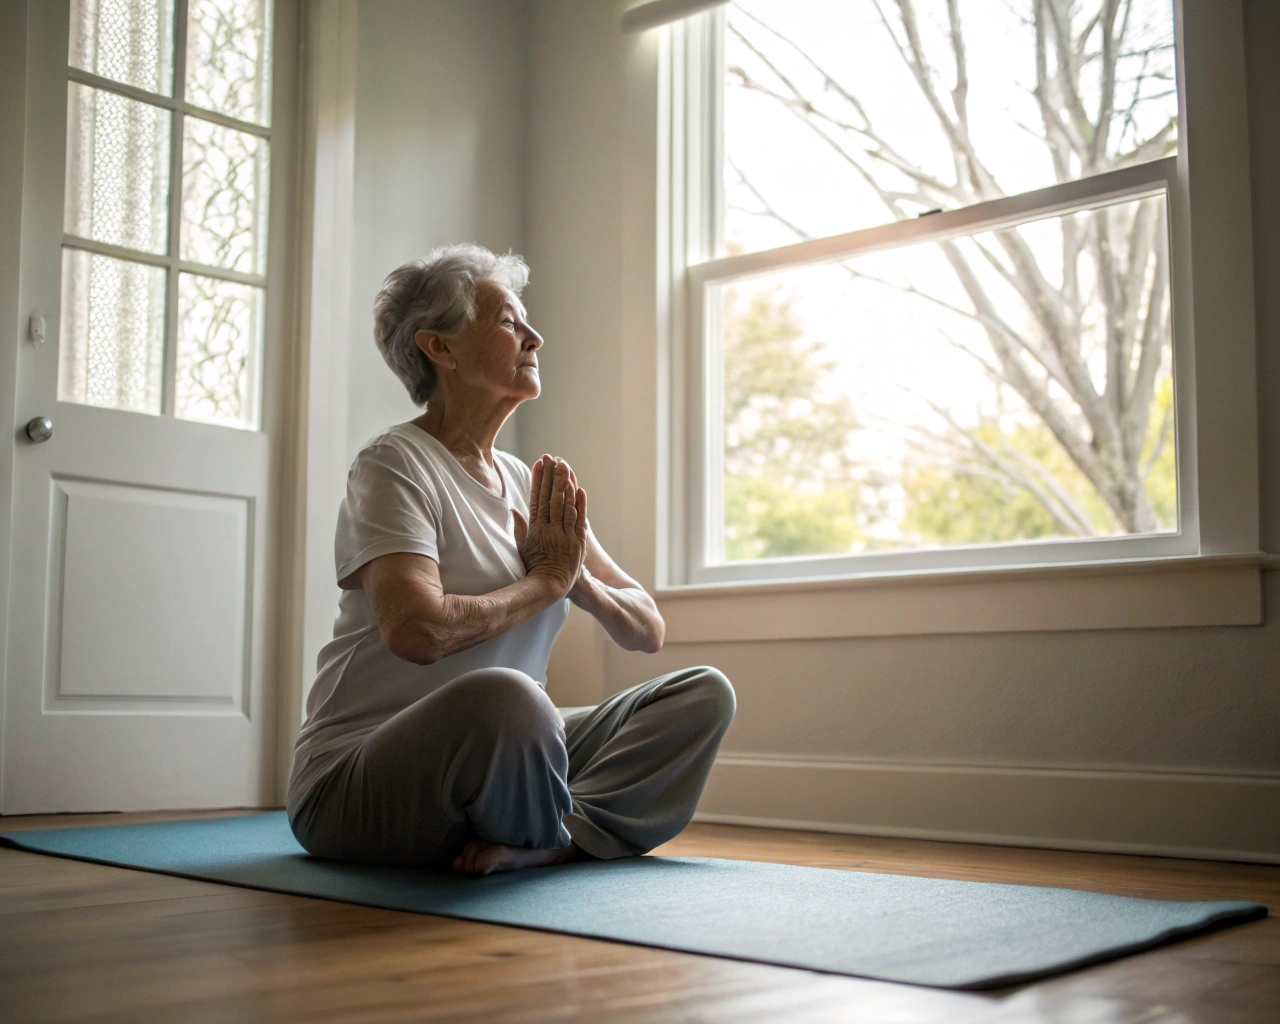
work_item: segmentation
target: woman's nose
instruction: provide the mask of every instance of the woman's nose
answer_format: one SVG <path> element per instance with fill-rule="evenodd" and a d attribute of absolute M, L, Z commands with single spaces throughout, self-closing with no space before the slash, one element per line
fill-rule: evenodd
<path fill-rule="evenodd" d="M 524 343 L 524 347 L 529 350 L 535 351 L 543 346 L 543 339 L 536 331 L 531 328 L 527 328 L 527 334 Z"/>

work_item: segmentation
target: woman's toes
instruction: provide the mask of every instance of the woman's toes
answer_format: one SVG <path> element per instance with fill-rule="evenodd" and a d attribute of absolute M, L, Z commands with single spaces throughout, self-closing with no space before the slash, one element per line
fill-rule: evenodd
<path fill-rule="evenodd" d="M 574 844 L 558 849 L 537 849 L 521 847 L 513 847 L 481 840 L 474 840 L 466 845 L 452 864 L 455 871 L 473 874 L 487 875 L 494 872 L 560 864 L 589 858 Z"/>
<path fill-rule="evenodd" d="M 477 869 L 477 859 L 483 851 L 493 845 L 486 841 L 477 839 L 469 841 L 455 858 L 452 865 L 454 871 L 465 873 L 475 873 Z"/>
<path fill-rule="evenodd" d="M 482 875 L 487 875 L 504 866 L 506 859 L 505 855 L 510 848 L 494 844 L 483 850 L 478 851 L 474 859 L 473 871 Z"/>

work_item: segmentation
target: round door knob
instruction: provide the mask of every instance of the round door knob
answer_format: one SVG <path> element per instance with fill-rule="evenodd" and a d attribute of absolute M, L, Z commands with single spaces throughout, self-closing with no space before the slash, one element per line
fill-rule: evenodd
<path fill-rule="evenodd" d="M 53 433 L 53 423 L 48 417 L 37 417 L 30 420 L 26 426 L 25 431 L 30 440 L 34 442 L 44 442 L 51 438 Z"/>

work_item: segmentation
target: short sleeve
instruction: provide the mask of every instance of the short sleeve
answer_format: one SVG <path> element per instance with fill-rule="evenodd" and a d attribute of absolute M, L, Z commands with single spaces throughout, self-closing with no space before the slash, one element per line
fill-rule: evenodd
<path fill-rule="evenodd" d="M 393 553 L 417 553 L 439 561 L 440 507 L 430 482 L 421 470 L 416 471 L 404 453 L 392 444 L 377 443 L 361 451 L 349 471 L 346 496 L 340 509 L 335 540 L 337 579 L 340 584 L 367 563 L 380 556 Z"/>

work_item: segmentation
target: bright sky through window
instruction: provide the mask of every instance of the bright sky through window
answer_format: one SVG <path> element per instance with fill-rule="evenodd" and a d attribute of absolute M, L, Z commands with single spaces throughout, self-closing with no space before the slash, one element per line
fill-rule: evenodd
<path fill-rule="evenodd" d="M 719 288 L 724 366 L 724 552 L 726 560 L 1156 532 L 1177 529 L 1166 214 L 1162 197 L 1153 196 L 942 244 L 931 242 L 817 267 L 761 275 Z M 943 0 L 743 0 L 724 12 L 723 254 L 751 252 L 983 202 L 1170 156 L 1178 141 L 1172 12 L 1167 0 L 1121 2 L 1111 23 L 1102 2 L 958 2 L 954 23 Z"/>

